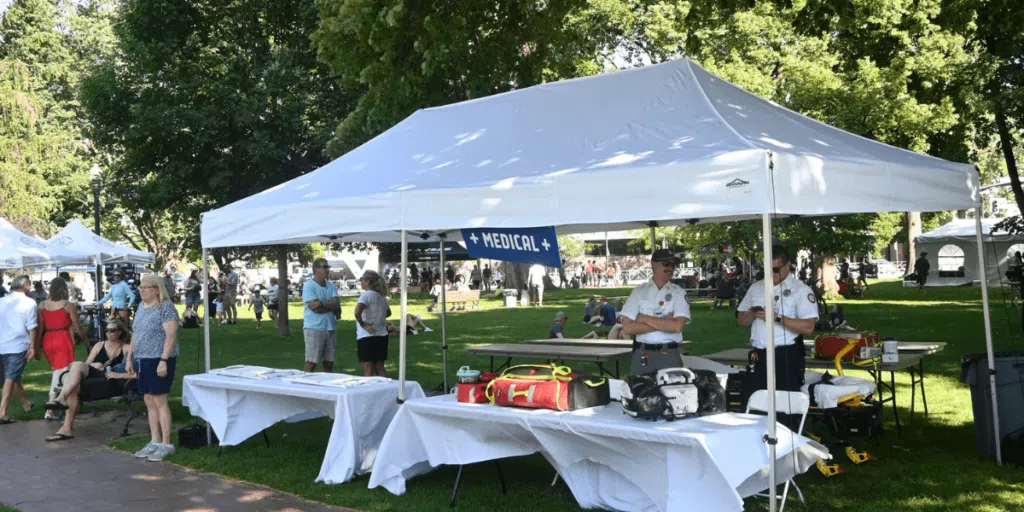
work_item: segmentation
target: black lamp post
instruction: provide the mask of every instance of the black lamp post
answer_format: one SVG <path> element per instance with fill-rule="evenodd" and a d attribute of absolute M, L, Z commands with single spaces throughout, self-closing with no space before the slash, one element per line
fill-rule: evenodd
<path fill-rule="evenodd" d="M 93 194 L 94 216 L 95 235 L 100 236 L 101 232 L 100 223 L 100 204 L 99 197 L 101 186 L 102 169 L 95 163 L 90 170 L 91 180 L 91 187 Z M 95 285 L 97 302 L 101 298 L 103 289 L 101 273 L 102 273 L 101 262 L 97 260 L 96 265 L 96 281 Z"/>

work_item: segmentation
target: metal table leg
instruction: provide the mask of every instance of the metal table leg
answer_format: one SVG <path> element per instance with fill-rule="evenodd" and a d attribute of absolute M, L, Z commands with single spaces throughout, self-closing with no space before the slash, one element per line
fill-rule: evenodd
<path fill-rule="evenodd" d="M 890 374 L 890 395 L 892 402 L 894 418 L 896 423 L 897 433 L 898 438 L 902 439 L 902 433 L 900 421 L 898 411 L 896 397 L 895 376 L 895 372 L 891 371 Z"/>

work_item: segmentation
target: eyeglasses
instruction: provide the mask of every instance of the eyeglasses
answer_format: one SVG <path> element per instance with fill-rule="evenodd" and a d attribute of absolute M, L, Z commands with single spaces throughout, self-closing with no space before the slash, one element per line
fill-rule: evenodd
<path fill-rule="evenodd" d="M 107 330 L 106 328 L 106 333 L 115 333 L 120 332 L 120 329 L 112 329 L 108 328 Z"/>
<path fill-rule="evenodd" d="M 668 267 L 672 267 L 674 268 L 678 266 L 678 265 L 679 264 L 674 261 L 671 260 L 667 261 L 660 261 L 656 262 L 659 263 L 664 266 Z"/>
<path fill-rule="evenodd" d="M 772 268 L 772 272 L 775 273 L 780 273 L 780 272 L 782 268 L 781 266 L 773 266 Z"/>
<path fill-rule="evenodd" d="M 328 265 L 321 265 L 315 268 L 322 269 L 330 269 L 330 266 Z"/>

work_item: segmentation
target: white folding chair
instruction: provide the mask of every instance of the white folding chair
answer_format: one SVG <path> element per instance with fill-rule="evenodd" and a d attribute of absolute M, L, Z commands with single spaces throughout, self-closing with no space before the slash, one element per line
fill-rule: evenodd
<path fill-rule="evenodd" d="M 801 418 L 796 434 L 801 435 L 810 405 L 810 399 L 808 395 L 802 392 L 776 391 L 775 398 L 776 412 L 793 415 L 799 414 Z M 758 390 L 751 395 L 748 401 L 746 410 L 749 414 L 752 410 L 768 413 L 767 396 L 767 390 Z M 782 495 L 778 498 L 780 502 L 779 512 L 783 512 L 790 484 L 796 489 L 801 503 L 805 502 L 801 491 L 793 479 L 786 480 Z M 796 451 L 792 450 L 791 454 L 793 458 L 794 474 L 796 473 Z M 769 494 L 757 494 L 757 496 L 771 497 Z"/>

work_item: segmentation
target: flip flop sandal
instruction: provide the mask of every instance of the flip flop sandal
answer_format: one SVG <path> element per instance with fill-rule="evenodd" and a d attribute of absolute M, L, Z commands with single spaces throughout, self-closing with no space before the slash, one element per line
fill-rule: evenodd
<path fill-rule="evenodd" d="M 5 425 L 14 423 L 16 421 L 9 418 L 0 418 L 0 425 Z"/>
<path fill-rule="evenodd" d="M 54 434 L 45 438 L 45 442 L 56 442 L 69 440 L 74 439 L 75 436 L 58 432 Z"/>
<path fill-rule="evenodd" d="M 28 413 L 34 410 L 35 404 L 34 402 L 29 402 L 29 406 L 28 409 L 23 409 L 25 413 Z"/>
<path fill-rule="evenodd" d="M 47 410 L 51 410 L 64 411 L 68 409 L 68 406 L 59 402 L 48 402 L 43 406 Z"/>

